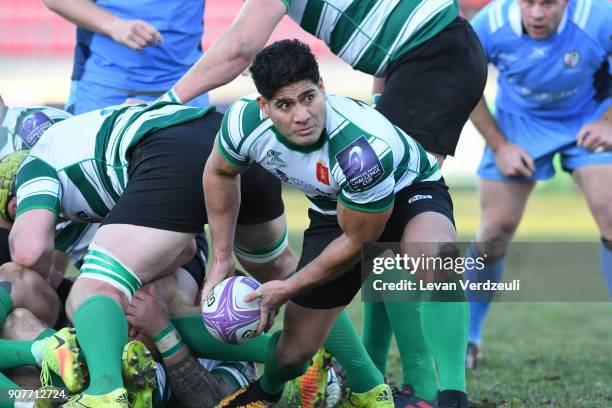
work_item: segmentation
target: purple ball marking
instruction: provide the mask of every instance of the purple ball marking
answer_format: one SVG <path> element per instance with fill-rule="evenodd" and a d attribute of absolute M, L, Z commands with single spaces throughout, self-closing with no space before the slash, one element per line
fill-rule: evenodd
<path fill-rule="evenodd" d="M 243 277 L 231 277 L 224 287 L 222 292 L 219 296 L 217 308 L 215 312 L 203 314 L 205 325 L 211 329 L 227 343 L 238 344 L 237 331 L 243 327 L 251 324 L 259 320 L 260 316 L 259 310 L 242 310 L 238 308 L 238 304 L 234 300 L 234 286 L 241 281 L 251 287 L 254 282 L 256 285 L 254 289 L 258 286 L 256 282 L 251 279 Z"/>
<path fill-rule="evenodd" d="M 22 139 L 28 148 L 32 148 L 40 138 L 46 129 L 52 126 L 53 122 L 47 115 L 40 111 L 36 111 L 29 115 L 28 115 L 22 123 L 17 133 L 18 137 Z"/>

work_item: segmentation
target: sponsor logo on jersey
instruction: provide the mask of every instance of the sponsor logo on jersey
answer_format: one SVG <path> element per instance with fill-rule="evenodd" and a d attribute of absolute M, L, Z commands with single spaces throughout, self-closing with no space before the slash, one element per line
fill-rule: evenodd
<path fill-rule="evenodd" d="M 344 173 L 348 182 L 352 189 L 357 190 L 361 190 L 366 189 L 376 183 L 384 174 L 383 168 L 373 148 L 367 141 L 365 136 L 361 136 L 341 151 L 335 156 L 339 165 Z"/>
<path fill-rule="evenodd" d="M 579 63 L 581 58 L 581 55 L 579 51 L 569 51 L 564 54 L 563 59 L 564 65 L 568 68 L 572 68 L 576 67 Z"/>
<path fill-rule="evenodd" d="M 548 54 L 548 47 L 533 47 L 532 50 L 531 55 L 530 53 L 529 58 L 542 58 L 547 56 Z"/>
<path fill-rule="evenodd" d="M 323 191 L 308 182 L 298 178 L 289 176 L 285 173 L 277 168 L 273 169 L 275 175 L 279 178 L 284 182 L 289 184 L 306 193 L 307 194 L 321 195 L 325 197 L 335 199 L 337 195 L 327 192 Z"/>
<path fill-rule="evenodd" d="M 316 177 L 318 181 L 329 186 L 330 185 L 329 178 L 329 169 L 322 162 L 318 161 L 316 167 Z"/>
<path fill-rule="evenodd" d="M 417 194 L 419 195 L 415 195 L 408 200 L 408 202 L 409 204 L 419 200 L 426 199 L 432 199 L 432 195 L 423 195 Z"/>
<path fill-rule="evenodd" d="M 271 166 L 282 167 L 286 167 L 288 166 L 286 162 L 282 159 L 280 158 L 281 152 L 280 152 L 273 150 L 268 150 L 267 155 L 267 159 L 266 164 Z"/>

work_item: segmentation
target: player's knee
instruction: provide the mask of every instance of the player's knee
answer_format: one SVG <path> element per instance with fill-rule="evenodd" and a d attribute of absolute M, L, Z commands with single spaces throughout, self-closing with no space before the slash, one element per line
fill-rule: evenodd
<path fill-rule="evenodd" d="M 4 323 L 5 326 L 14 327 L 18 326 L 22 322 L 28 319 L 34 319 L 36 318 L 32 312 L 24 308 L 14 308 L 9 314 L 6 319 Z"/>
<path fill-rule="evenodd" d="M 513 220 L 499 220 L 497 221 L 484 223 L 479 234 L 478 240 L 484 242 L 505 243 L 510 241 L 517 227 L 518 223 Z"/>
<path fill-rule="evenodd" d="M 607 201 L 595 205 L 591 205 L 592 212 L 600 230 L 601 235 L 608 240 L 612 240 L 612 201 Z"/>
<path fill-rule="evenodd" d="M 317 350 L 314 346 L 310 345 L 303 344 L 298 347 L 283 347 L 278 349 L 277 352 L 278 359 L 280 364 L 284 366 L 295 366 L 307 363 L 316 354 Z"/>
<path fill-rule="evenodd" d="M 72 321 L 74 315 L 80 305 L 93 296 L 99 295 L 107 297 L 112 299 L 120 305 L 125 310 L 129 303 L 129 301 L 124 292 L 107 283 L 93 279 L 87 279 L 77 278 L 66 301 L 66 313 L 70 320 Z"/>

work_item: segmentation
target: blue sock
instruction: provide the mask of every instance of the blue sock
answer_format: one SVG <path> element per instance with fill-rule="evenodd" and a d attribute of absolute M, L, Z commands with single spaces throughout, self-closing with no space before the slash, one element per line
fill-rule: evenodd
<path fill-rule="evenodd" d="M 602 238 L 600 245 L 600 267 L 608 288 L 611 301 L 612 299 L 612 242 Z"/>
<path fill-rule="evenodd" d="M 469 319 L 469 326 L 468 341 L 479 345 L 481 341 L 481 329 L 490 306 L 490 300 L 493 293 L 486 291 L 472 290 L 468 288 L 465 292 L 469 305 L 470 314 Z M 494 261 L 485 264 L 484 268 L 479 270 L 474 267 L 470 268 L 466 268 L 465 279 L 471 282 L 485 282 L 488 280 L 495 282 L 499 282 L 505 265 L 505 255 Z M 475 243 L 471 243 L 466 253 L 466 257 L 475 258 L 481 256 L 476 247 Z"/>

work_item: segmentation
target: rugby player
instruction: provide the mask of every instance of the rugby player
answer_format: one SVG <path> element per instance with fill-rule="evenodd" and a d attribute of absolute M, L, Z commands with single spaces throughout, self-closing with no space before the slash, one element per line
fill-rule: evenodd
<path fill-rule="evenodd" d="M 601 234 L 600 255 L 601 269 L 612 296 L 612 188 L 612 152 L 606 152 L 612 137 L 611 108 L 612 104 L 610 58 L 612 54 L 612 4 L 604 0 L 502 0 L 490 4 L 474 17 L 472 23 L 484 47 L 488 59 L 499 71 L 495 114 L 492 115 L 483 98 L 471 115 L 471 120 L 484 138 L 487 144 L 478 172 L 480 179 L 481 224 L 467 256 L 476 257 L 486 253 L 488 257 L 483 271 L 468 270 L 465 278 L 474 281 L 499 281 L 504 267 L 506 249 L 522 217 L 527 199 L 538 181 L 554 176 L 553 157 L 560 153 L 562 168 L 569 172 L 583 193 Z M 469 348 L 466 363 L 467 367 L 477 367 L 480 359 L 481 329 L 490 304 L 491 292 L 467 291 L 470 304 Z"/>
<path fill-rule="evenodd" d="M 124 407 L 127 400 L 121 377 L 121 354 L 127 339 L 127 325 L 124 311 L 138 287 L 173 271 L 193 257 L 193 237 L 201 232 L 206 221 L 201 180 L 205 160 L 212 148 L 213 137 L 220 125 L 220 115 L 213 111 L 186 107 L 165 103 L 148 106 L 117 106 L 77 116 L 48 129 L 21 165 L 17 178 L 17 217 L 10 235 L 12 255 L 15 262 L 38 271 L 49 271 L 54 227 L 60 217 L 87 222 L 101 222 L 102 226 L 97 230 L 67 302 L 67 310 L 79 335 L 79 343 L 87 359 L 91 379 L 89 388 L 69 402 L 67 406 Z M 294 268 L 294 257 L 287 245 L 285 224 L 279 182 L 255 167 L 243 179 L 250 205 L 243 207 L 241 222 L 245 225 L 259 225 L 257 246 L 246 247 L 246 254 L 258 254 L 251 260 L 267 268 L 277 268 L 275 275 L 284 276 Z M 224 345 L 209 336 L 203 340 L 210 352 Z M 258 191 L 247 192 L 249 184 L 258 186 Z M 261 184 L 266 186 L 266 194 L 261 194 Z M 248 182 L 252 177 L 257 183 Z"/>
<path fill-rule="evenodd" d="M 262 319 L 258 332 L 269 328 L 279 307 L 287 302 L 283 330 L 274 334 L 267 352 L 265 372 L 259 381 L 223 400 L 218 407 L 265 407 L 279 399 L 285 382 L 300 375 L 305 369 L 304 365 L 323 343 L 348 371 L 357 360 L 361 366 L 371 362 L 364 350 L 342 348 L 345 342 L 355 334 L 343 310 L 360 288 L 361 280 L 358 260 L 362 243 L 366 241 L 421 242 L 454 242 L 455 238 L 451 199 L 439 173 L 437 161 L 416 142 L 372 108 L 359 101 L 326 94 L 315 59 L 307 46 L 295 40 L 285 40 L 273 44 L 260 52 L 251 66 L 251 73 L 260 95 L 243 98 L 232 105 L 226 113 L 213 151 L 207 162 L 204 177 L 205 194 L 213 243 L 213 263 L 209 280 L 221 281 L 230 271 L 234 229 L 240 198 L 237 176 L 256 162 L 280 179 L 305 193 L 312 203 L 309 213 L 310 225 L 304 235 L 304 244 L 297 272 L 285 281 L 276 280 L 263 284 L 250 299 L 260 297 Z M 351 393 L 343 404 L 348 407 L 389 407 L 394 405 L 388 386 L 382 383 L 382 374 L 375 369 L 368 384 L 362 380 L 363 391 L 351 387 Z M 441 337 L 458 335 L 452 326 L 452 334 L 437 330 L 435 335 Z M 431 196 L 433 200 L 410 200 L 415 195 Z M 344 328 L 344 338 L 327 335 Z"/>

